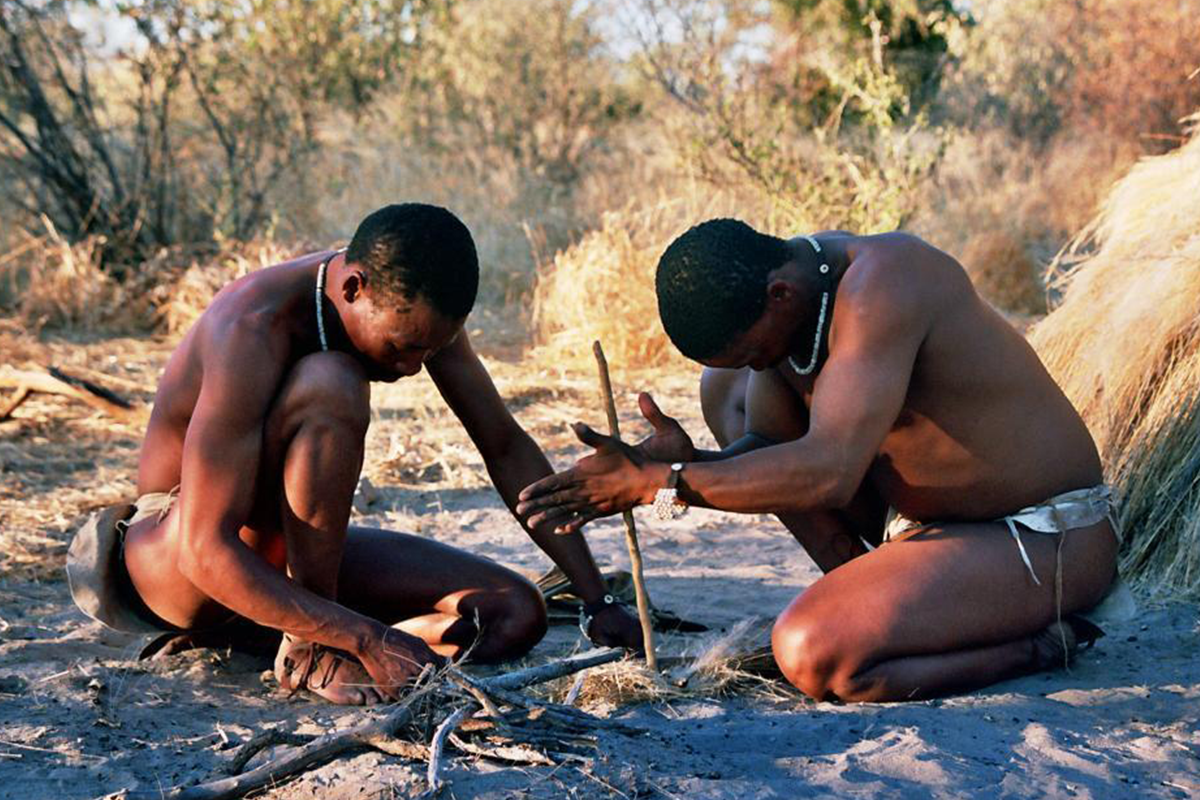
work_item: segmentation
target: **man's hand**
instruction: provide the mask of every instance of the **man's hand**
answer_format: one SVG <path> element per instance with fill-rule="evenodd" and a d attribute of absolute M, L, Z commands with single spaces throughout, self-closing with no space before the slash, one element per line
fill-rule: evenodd
<path fill-rule="evenodd" d="M 631 649 L 640 651 L 644 649 L 644 641 L 639 619 L 624 606 L 619 604 L 612 604 L 603 608 L 594 615 L 587 631 L 588 638 L 596 645 Z"/>
<path fill-rule="evenodd" d="M 635 446 L 636 450 L 647 459 L 665 462 L 689 462 L 695 459 L 695 450 L 693 442 L 677 420 L 663 414 L 649 393 L 643 392 L 638 397 L 639 409 L 646 420 L 653 426 L 655 433 Z"/>
<path fill-rule="evenodd" d="M 405 685 L 418 676 L 426 664 L 432 664 L 436 667 L 442 666 L 446 660 L 433 652 L 422 639 L 394 628 L 380 624 L 378 636 L 373 636 L 361 646 L 356 654 L 381 693 L 393 699 L 398 699 L 403 692 Z"/>
<path fill-rule="evenodd" d="M 571 469 L 543 478 L 522 490 L 516 510 L 530 528 L 553 523 L 557 534 L 574 533 L 590 520 L 632 509 L 636 505 L 651 502 L 654 494 L 651 472 L 654 462 L 649 462 L 636 449 L 613 438 L 598 433 L 582 423 L 575 423 L 573 429 L 580 441 L 596 449 L 593 454 L 580 460 Z M 665 465 L 660 485 L 665 485 Z"/>

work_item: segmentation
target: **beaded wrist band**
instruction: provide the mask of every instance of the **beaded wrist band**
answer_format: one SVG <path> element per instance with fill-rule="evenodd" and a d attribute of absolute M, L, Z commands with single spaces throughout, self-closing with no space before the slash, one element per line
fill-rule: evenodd
<path fill-rule="evenodd" d="M 668 486 L 657 491 L 652 506 L 655 517 L 660 520 L 667 521 L 680 518 L 686 513 L 689 507 L 686 503 L 679 499 L 677 486 L 680 475 L 684 467 L 684 463 L 676 462 L 671 465 L 671 471 L 668 481 Z"/>

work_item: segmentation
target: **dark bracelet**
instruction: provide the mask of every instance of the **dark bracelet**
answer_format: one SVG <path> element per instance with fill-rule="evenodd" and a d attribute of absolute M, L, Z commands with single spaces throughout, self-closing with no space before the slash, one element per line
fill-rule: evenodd
<path fill-rule="evenodd" d="M 595 615 L 607 607 L 621 603 L 611 594 L 605 594 L 601 599 L 588 603 L 584 603 L 580 611 L 579 622 L 580 629 L 586 639 L 591 640 L 589 629 Z"/>

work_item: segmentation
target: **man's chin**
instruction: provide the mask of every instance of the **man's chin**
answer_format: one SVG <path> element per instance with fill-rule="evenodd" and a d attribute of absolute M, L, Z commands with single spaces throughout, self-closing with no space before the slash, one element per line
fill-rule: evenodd
<path fill-rule="evenodd" d="M 375 369 L 370 372 L 368 377 L 371 382 L 394 383 L 407 376 L 405 374 L 387 370 Z"/>

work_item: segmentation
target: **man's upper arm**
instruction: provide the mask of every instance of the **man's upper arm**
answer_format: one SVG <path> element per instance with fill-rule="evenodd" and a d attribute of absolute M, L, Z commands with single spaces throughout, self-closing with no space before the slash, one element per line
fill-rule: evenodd
<path fill-rule="evenodd" d="M 204 343 L 202 387 L 185 436 L 182 462 L 180 509 L 185 557 L 201 556 L 204 545 L 215 537 L 235 536 L 251 514 L 262 446 L 264 421 L 282 372 L 281 359 L 272 350 L 271 343 L 257 333 L 238 332 L 236 323 Z"/>
<path fill-rule="evenodd" d="M 465 331 L 427 363 L 428 371 L 444 400 L 459 419 L 484 458 L 504 452 L 516 436 L 521 435 L 523 431 L 506 407 L 489 374 L 471 346 Z"/>
<path fill-rule="evenodd" d="M 906 398 L 916 356 L 927 330 L 929 312 L 919 290 L 910 277 L 875 266 L 881 274 L 839 297 L 836 321 L 838 335 L 814 385 L 807 440 L 837 454 L 837 463 L 848 491 L 853 491 L 861 482 L 899 414 Z"/>

